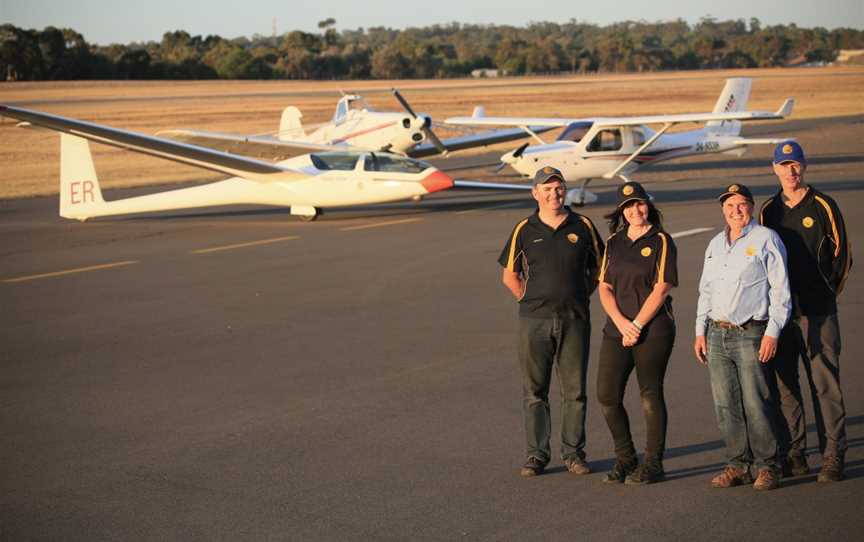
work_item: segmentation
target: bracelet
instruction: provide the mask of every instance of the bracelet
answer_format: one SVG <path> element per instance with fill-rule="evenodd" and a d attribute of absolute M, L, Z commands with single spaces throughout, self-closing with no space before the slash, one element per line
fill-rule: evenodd
<path fill-rule="evenodd" d="M 643 330 L 643 326 L 638 320 L 634 319 L 633 318 L 632 323 L 639 331 L 642 331 Z"/>

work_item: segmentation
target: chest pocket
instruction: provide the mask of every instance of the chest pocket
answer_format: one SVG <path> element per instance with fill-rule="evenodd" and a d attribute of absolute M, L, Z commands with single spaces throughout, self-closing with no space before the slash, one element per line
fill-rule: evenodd
<path fill-rule="evenodd" d="M 753 285 L 767 280 L 768 277 L 762 262 L 758 254 L 751 256 L 747 256 L 739 272 L 739 276 L 740 284 L 745 287 Z"/>

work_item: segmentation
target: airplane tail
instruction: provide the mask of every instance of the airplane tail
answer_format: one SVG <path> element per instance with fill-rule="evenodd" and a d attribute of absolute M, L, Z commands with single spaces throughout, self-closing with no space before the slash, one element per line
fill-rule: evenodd
<path fill-rule="evenodd" d="M 731 78 L 726 80 L 726 83 L 720 95 L 713 111 L 714 113 L 735 112 L 740 112 L 745 111 L 751 90 L 752 82 L 751 78 Z M 735 136 L 740 134 L 741 128 L 741 121 L 708 121 L 705 126 L 706 131 L 714 135 Z"/>
<path fill-rule="evenodd" d="M 83 221 L 92 216 L 99 214 L 98 210 L 105 205 L 96 173 L 88 141 L 82 138 L 65 133 L 61 133 L 61 161 L 60 184 L 60 216 Z"/>
<path fill-rule="evenodd" d="M 288 106 L 283 111 L 281 118 L 278 135 L 278 139 L 282 141 L 302 138 L 306 135 L 302 125 L 302 114 L 296 106 Z"/>

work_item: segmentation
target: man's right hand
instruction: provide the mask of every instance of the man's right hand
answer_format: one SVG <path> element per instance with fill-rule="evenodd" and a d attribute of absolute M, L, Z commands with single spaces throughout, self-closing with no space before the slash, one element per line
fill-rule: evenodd
<path fill-rule="evenodd" d="M 707 359 L 708 352 L 706 338 L 705 336 L 696 336 L 694 344 L 694 350 L 697 360 L 702 364 L 708 364 L 708 357 Z"/>

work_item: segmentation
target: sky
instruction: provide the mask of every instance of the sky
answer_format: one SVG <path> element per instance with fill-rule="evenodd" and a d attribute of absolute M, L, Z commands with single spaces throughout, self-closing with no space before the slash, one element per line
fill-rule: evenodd
<path fill-rule="evenodd" d="M 40 30 L 47 26 L 66 27 L 79 31 L 88 42 L 101 45 L 161 40 L 163 33 L 182 29 L 193 35 L 218 35 L 224 38 L 251 37 L 255 34 L 271 35 L 275 26 L 277 34 L 298 30 L 318 32 L 317 23 L 329 17 L 336 19 L 336 28 L 340 30 L 383 26 L 397 29 L 453 22 L 523 26 L 536 21 L 566 22 L 574 18 L 580 22 L 604 25 L 625 20 L 666 21 L 682 18 L 692 25 L 707 15 L 720 20 L 758 18 L 764 26 L 794 23 L 800 27 L 851 28 L 864 30 L 864 0 L 594 0 L 590 1 L 566 0 L 436 0 L 426 2 L 381 0 L 5 0 L 0 0 L 0 24 L 10 23 L 20 28 Z"/>

